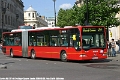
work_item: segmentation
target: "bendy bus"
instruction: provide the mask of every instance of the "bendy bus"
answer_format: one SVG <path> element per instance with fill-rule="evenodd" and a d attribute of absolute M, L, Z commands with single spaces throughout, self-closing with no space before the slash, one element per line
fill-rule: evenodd
<path fill-rule="evenodd" d="M 106 59 L 107 57 L 107 52 L 106 35 L 105 28 L 100 26 L 74 26 L 76 27 L 71 27 L 59 28 L 55 27 L 51 28 L 48 27 L 44 28 L 33 29 L 21 30 L 20 31 L 18 30 L 10 32 L 4 32 L 3 35 L 3 47 L 2 49 L 4 54 L 9 55 L 12 57 L 18 56 L 32 58 L 32 59 L 39 58 L 50 58 L 61 59 L 61 61 L 74 60 L 81 60 Z"/>

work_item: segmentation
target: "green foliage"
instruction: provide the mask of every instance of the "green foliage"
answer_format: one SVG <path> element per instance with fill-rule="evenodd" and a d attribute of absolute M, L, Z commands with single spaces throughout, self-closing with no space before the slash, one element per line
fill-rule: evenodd
<path fill-rule="evenodd" d="M 106 27 L 111 26 L 111 27 L 120 25 L 120 21 L 116 18 L 115 17 L 119 10 L 120 10 L 116 5 L 118 1 L 119 0 L 88 0 L 88 8 L 89 18 L 89 22 L 91 25 L 104 26 Z M 84 6 L 79 7 L 75 5 L 70 9 L 65 9 L 67 10 L 61 9 L 59 10 L 57 18 L 58 22 L 57 20 L 57 26 L 63 27 L 66 26 L 73 26 L 77 24 L 84 25 L 85 25 L 86 17 L 87 10 L 86 5 L 87 4 L 82 5 Z M 87 0 L 85 0 L 84 3 L 87 3 L 85 1 Z"/>
<path fill-rule="evenodd" d="M 66 26 L 75 25 L 75 18 L 73 17 L 77 17 L 72 14 L 74 14 L 74 10 L 72 9 L 65 9 L 67 10 L 60 9 L 57 17 L 57 26 L 63 27 Z"/>
<path fill-rule="evenodd" d="M 93 25 L 95 25 L 106 26 L 106 27 L 114 25 L 114 26 L 118 26 L 120 23 L 116 17 L 115 19 L 116 14 L 118 13 L 119 9 L 115 4 L 117 4 L 118 1 L 116 0 L 108 0 L 110 1 L 106 0 L 89 0 L 88 4 L 89 2 L 88 6 L 90 7 L 88 7 L 89 15 L 89 23 Z M 84 6 L 86 6 L 85 4 Z"/>

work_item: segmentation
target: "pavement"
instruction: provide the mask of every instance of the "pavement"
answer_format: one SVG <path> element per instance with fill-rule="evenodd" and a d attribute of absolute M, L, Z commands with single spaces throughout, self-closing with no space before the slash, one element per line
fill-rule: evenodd
<path fill-rule="evenodd" d="M 108 58 L 106 59 L 109 59 L 113 61 L 120 61 L 120 52 L 118 52 L 119 48 L 118 44 L 117 46 L 116 44 L 116 50 L 115 48 L 116 52 L 116 57 L 113 57 L 108 55 Z"/>
<path fill-rule="evenodd" d="M 117 52 L 116 55 L 116 57 L 113 57 L 108 55 L 108 58 L 106 59 L 109 59 L 113 61 L 113 60 L 116 61 L 120 61 L 120 52 Z"/>

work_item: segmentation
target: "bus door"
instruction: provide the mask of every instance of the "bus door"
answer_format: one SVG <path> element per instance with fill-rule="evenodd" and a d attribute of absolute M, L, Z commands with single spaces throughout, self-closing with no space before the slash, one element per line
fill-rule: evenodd
<path fill-rule="evenodd" d="M 28 31 L 22 31 L 22 56 L 24 57 L 28 57 Z"/>

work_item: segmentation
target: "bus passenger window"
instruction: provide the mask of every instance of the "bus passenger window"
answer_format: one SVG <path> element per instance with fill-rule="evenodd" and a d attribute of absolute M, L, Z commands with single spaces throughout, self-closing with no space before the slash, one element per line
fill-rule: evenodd
<path fill-rule="evenodd" d="M 70 39 L 70 46 L 73 46 L 73 41 L 74 40 Z"/>
<path fill-rule="evenodd" d="M 14 45 L 20 45 L 20 38 L 19 37 L 15 37 L 14 40 Z"/>
<path fill-rule="evenodd" d="M 33 42 L 34 41 L 30 40 L 29 46 L 33 46 Z"/>
<path fill-rule="evenodd" d="M 35 47 L 36 45 L 36 41 L 34 39 L 33 44 Z"/>
<path fill-rule="evenodd" d="M 68 46 L 68 42 L 65 40 L 64 39 L 62 46 Z"/>

